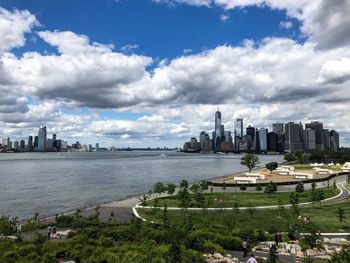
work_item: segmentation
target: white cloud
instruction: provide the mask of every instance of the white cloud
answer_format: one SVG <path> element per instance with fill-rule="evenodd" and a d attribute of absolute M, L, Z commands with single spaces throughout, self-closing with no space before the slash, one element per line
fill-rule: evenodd
<path fill-rule="evenodd" d="M 281 21 L 279 25 L 281 28 L 285 29 L 289 29 L 293 27 L 293 25 L 292 21 Z"/>
<path fill-rule="evenodd" d="M 21 11 L 15 10 L 12 12 L 9 11 L 0 7 L 0 52 L 8 50 L 12 48 L 24 46 L 25 42 L 25 38 L 24 34 L 30 32 L 32 27 L 39 24 L 36 19 L 30 12 L 26 10 Z"/>
<path fill-rule="evenodd" d="M 230 16 L 225 14 L 221 14 L 220 16 L 220 20 L 224 22 L 227 22 L 230 18 Z"/>

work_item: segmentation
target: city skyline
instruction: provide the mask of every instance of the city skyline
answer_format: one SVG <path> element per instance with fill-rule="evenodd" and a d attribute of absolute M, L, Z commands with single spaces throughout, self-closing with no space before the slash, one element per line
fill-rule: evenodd
<path fill-rule="evenodd" d="M 350 11 L 350 2 L 342 0 L 331 3 L 325 0 L 307 1 L 284 1 L 280 3 L 268 0 L 245 1 L 187 0 L 176 1 L 128 0 L 117 1 L 107 0 L 89 2 L 78 0 L 73 3 L 54 1 L 0 1 L 0 93 L 0 137 L 10 136 L 16 140 L 26 138 L 28 134 L 35 134 L 39 126 L 48 126 L 48 133 L 58 133 L 70 143 L 80 141 L 85 144 L 97 141 L 103 146 L 115 145 L 119 147 L 180 147 L 184 141 L 204 130 L 211 131 L 213 113 L 219 104 L 221 111 L 226 113 L 221 123 L 229 130 L 234 131 L 233 120 L 243 118 L 244 123 L 267 128 L 274 122 L 286 123 L 292 121 L 306 123 L 316 120 L 327 124 L 327 128 L 337 130 L 340 134 L 340 145 L 350 147 L 350 105 L 349 101 L 350 67 L 350 20 L 347 15 Z"/>

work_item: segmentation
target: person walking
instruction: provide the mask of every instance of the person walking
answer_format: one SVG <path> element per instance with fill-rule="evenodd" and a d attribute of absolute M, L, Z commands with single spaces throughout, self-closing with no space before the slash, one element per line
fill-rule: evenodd
<path fill-rule="evenodd" d="M 257 263 L 257 261 L 252 253 L 251 256 L 247 261 L 247 263 Z"/>
<path fill-rule="evenodd" d="M 52 227 L 50 226 L 48 226 L 46 230 L 47 230 L 47 236 L 49 240 L 51 236 Z"/>
<path fill-rule="evenodd" d="M 247 257 L 248 249 L 248 245 L 246 241 L 243 241 L 242 246 L 244 255 L 243 253 L 243 257 Z"/>
<path fill-rule="evenodd" d="M 52 233 L 53 237 L 57 237 L 56 236 L 57 229 L 56 226 L 53 226 L 52 229 Z"/>

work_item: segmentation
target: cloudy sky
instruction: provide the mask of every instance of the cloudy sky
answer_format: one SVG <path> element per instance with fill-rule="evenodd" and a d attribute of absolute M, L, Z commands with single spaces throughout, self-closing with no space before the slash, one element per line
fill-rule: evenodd
<path fill-rule="evenodd" d="M 37 133 L 38 127 L 46 124 L 50 136 L 55 132 L 58 136 L 71 142 L 78 140 L 84 143 L 99 143 L 106 146 L 113 145 L 118 147 L 169 146 L 181 146 L 184 141 L 204 130 L 213 131 L 214 112 L 219 104 L 226 128 L 232 130 L 234 118 L 244 118 L 245 125 L 271 128 L 271 122 L 301 121 L 305 122 L 313 120 L 323 121 L 326 128 L 339 130 L 341 137 L 341 145 L 350 147 L 350 1 L 346 0 L 170 0 L 42 0 L 10 1 L 0 0 L 0 137 L 9 136 L 13 139 L 21 139 Z"/>

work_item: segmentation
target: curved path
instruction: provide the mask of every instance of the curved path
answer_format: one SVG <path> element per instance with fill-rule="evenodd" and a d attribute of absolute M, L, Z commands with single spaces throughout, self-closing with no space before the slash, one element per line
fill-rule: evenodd
<path fill-rule="evenodd" d="M 336 185 L 340 190 L 339 194 L 330 198 L 325 199 L 321 201 L 321 204 L 325 205 L 326 204 L 332 204 L 337 203 L 340 201 L 344 200 L 350 196 L 350 192 L 344 185 L 344 183 L 340 183 Z M 135 206 L 134 206 L 132 210 L 136 217 L 140 218 L 141 220 L 145 221 L 147 220 L 143 218 L 138 214 L 137 210 L 138 208 L 145 209 L 153 209 L 156 207 L 149 206 L 141 206 L 140 203 Z M 279 207 L 278 205 L 271 205 L 273 206 L 269 206 L 247 207 L 242 207 L 238 208 L 241 210 L 252 209 L 250 208 L 259 209 L 275 209 Z M 208 211 L 216 211 L 229 210 L 233 210 L 233 208 L 219 208 L 215 207 L 217 208 L 204 208 Z M 313 202 L 304 202 L 306 203 L 301 203 L 300 202 L 299 207 L 306 207 L 311 205 L 315 203 Z M 182 208 L 178 207 L 168 207 L 166 208 L 170 211 L 182 210 Z M 192 211 L 201 211 L 204 209 L 202 208 L 187 208 L 187 210 Z M 291 207 L 290 203 L 287 205 L 283 205 L 283 207 Z M 164 209 L 164 207 L 157 207 L 159 209 Z"/>

